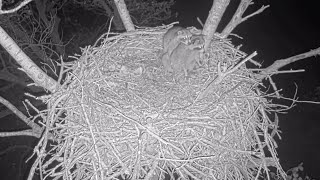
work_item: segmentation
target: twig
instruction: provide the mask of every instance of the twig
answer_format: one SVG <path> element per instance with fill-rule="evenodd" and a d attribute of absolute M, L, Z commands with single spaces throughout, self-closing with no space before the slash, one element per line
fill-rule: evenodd
<path fill-rule="evenodd" d="M 200 93 L 198 97 L 195 101 L 198 99 L 202 99 L 208 92 L 209 91 L 215 86 L 219 84 L 226 76 L 236 71 L 239 67 L 252 58 L 257 55 L 257 52 L 254 52 L 246 58 L 231 69 L 231 70 L 224 72 L 221 71 L 221 65 L 219 61 L 218 66 L 218 76 L 210 82 L 209 83 L 203 91 L 201 92 Z"/>
<path fill-rule="evenodd" d="M 11 103 L 0 96 L 0 103 L 1 103 L 7 107 L 9 109 L 23 121 L 29 126 L 32 128 L 33 133 L 32 134 L 36 135 L 37 138 L 39 138 L 43 129 L 37 124 L 32 121 L 27 117 L 12 104 Z M 0 133 L 0 137 L 1 135 L 3 133 Z"/>

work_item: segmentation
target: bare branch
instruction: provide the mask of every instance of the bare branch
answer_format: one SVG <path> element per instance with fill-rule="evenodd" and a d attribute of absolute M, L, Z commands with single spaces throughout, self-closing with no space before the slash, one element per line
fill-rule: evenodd
<path fill-rule="evenodd" d="M 205 87 L 206 87 L 198 96 L 195 101 L 198 99 L 202 99 L 213 87 L 218 85 L 225 77 L 234 72 L 238 69 L 246 62 L 253 58 L 253 57 L 257 55 L 257 52 L 254 52 L 236 65 L 228 70 L 225 71 L 221 70 L 221 65 L 222 64 L 218 63 L 218 76 L 209 82 Z"/>
<path fill-rule="evenodd" d="M 266 5 L 268 6 L 263 6 L 258 10 L 253 13 L 246 16 L 247 17 L 242 18 L 242 21 L 240 22 L 243 22 L 252 17 L 255 15 L 256 15 L 263 12 L 266 8 L 270 7 L 270 5 Z"/>
<path fill-rule="evenodd" d="M 26 5 L 30 2 L 33 0 L 25 0 L 22 2 L 16 7 L 12 9 L 8 10 L 2 10 L 3 0 L 0 0 L 0 14 L 5 14 L 12 13 L 17 11 Z"/>
<path fill-rule="evenodd" d="M 124 1 L 125 0 L 114 0 L 114 2 L 116 6 L 123 23 L 127 31 L 133 31 L 135 29 L 133 23 L 129 14 L 129 12 Z"/>
<path fill-rule="evenodd" d="M 264 69 L 260 69 L 260 74 L 264 76 L 272 74 L 277 74 L 280 72 L 279 69 L 287 65 L 297 61 L 300 60 L 305 59 L 309 57 L 319 55 L 320 53 L 320 48 L 318 48 L 313 50 L 312 50 L 308 52 L 304 53 L 294 56 L 284 59 L 276 60 L 273 64 L 268 67 Z"/>
<path fill-rule="evenodd" d="M 269 4 L 268 6 L 264 6 L 260 8 L 260 9 L 253 13 L 243 18 L 244 17 L 242 17 L 244 13 L 249 6 L 253 4 L 252 1 L 253 0 L 241 0 L 241 1 L 232 19 L 231 20 L 222 32 L 221 35 L 221 37 L 225 38 L 230 35 L 230 34 L 233 30 L 236 27 L 241 23 L 253 16 L 260 13 L 265 10 L 265 9 L 269 7 Z"/>
<path fill-rule="evenodd" d="M 42 137 L 41 136 L 41 132 L 36 132 L 33 130 L 29 129 L 29 130 L 18 131 L 12 132 L 0 132 L 0 137 L 5 137 L 20 136 L 30 136 L 38 138 Z"/>
<path fill-rule="evenodd" d="M 29 126 L 32 128 L 33 134 L 36 134 L 40 136 L 42 131 L 42 128 L 40 126 L 29 119 L 20 111 L 12 104 L 8 101 L 0 96 L 0 103 L 1 103 L 7 107 L 9 109 L 23 121 Z M 3 135 L 2 133 L 0 136 Z"/>
<path fill-rule="evenodd" d="M 10 36 L 6 33 L 4 29 L 0 27 L 0 43 L 3 47 L 16 61 L 23 69 L 28 76 L 33 79 L 34 82 L 44 88 L 52 92 L 54 92 L 57 88 L 58 84 L 54 79 L 50 77 L 37 66 L 20 48 Z"/>
<path fill-rule="evenodd" d="M 201 26 L 202 27 L 204 27 L 204 25 L 200 18 L 198 17 L 197 16 L 197 20 Z"/>

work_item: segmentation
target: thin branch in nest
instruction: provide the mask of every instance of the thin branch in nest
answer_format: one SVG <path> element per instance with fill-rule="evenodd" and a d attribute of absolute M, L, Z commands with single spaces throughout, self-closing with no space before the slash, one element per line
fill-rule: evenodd
<path fill-rule="evenodd" d="M 202 99 L 213 87 L 218 85 L 225 77 L 239 69 L 240 65 L 241 66 L 250 59 L 257 55 L 256 51 L 246 58 L 240 62 L 235 66 L 233 68 L 229 70 L 221 71 L 221 64 L 219 61 L 218 66 L 218 73 L 217 77 L 212 80 L 212 81 L 208 83 L 203 91 L 199 93 L 199 94 L 195 101 L 197 101 L 197 99 Z"/>

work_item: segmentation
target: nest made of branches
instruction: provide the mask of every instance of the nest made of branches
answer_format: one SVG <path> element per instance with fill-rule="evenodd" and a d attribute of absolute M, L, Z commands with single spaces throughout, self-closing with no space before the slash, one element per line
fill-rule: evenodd
<path fill-rule="evenodd" d="M 240 62 L 247 57 L 245 53 L 234 47 L 228 39 L 213 38 L 202 63 L 186 76 L 182 74 L 174 74 L 166 72 L 160 61 L 162 49 L 162 37 L 169 26 L 153 28 L 137 29 L 136 31 L 118 34 L 105 34 L 100 40 L 100 45 L 84 48 L 82 55 L 77 58 L 60 89 L 52 94 L 48 108 L 48 117 L 46 118 L 47 130 L 54 135 L 55 145 L 45 152 L 47 159 L 40 159 L 42 173 L 48 177 L 68 179 L 164 179 L 169 176 L 178 179 L 246 179 L 278 177 L 280 179 L 285 176 L 277 158 L 275 137 L 278 133 L 276 117 L 273 113 L 274 106 L 267 99 L 267 94 L 259 90 L 260 80 Z M 270 168 L 275 168 L 276 175 L 268 173 Z M 254 62 L 250 57 L 249 61 Z"/>

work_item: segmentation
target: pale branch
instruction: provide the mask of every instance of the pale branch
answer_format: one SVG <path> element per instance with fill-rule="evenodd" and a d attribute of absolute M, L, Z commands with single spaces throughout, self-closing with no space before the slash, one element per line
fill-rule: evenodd
<path fill-rule="evenodd" d="M 305 70 L 303 69 L 299 69 L 297 70 L 285 70 L 277 71 L 277 74 L 283 74 L 296 73 L 305 72 Z"/>
<path fill-rule="evenodd" d="M 252 0 L 241 0 L 241 1 L 234 15 L 231 20 L 228 24 L 224 29 L 221 34 L 221 37 L 224 38 L 228 37 L 233 30 L 241 23 L 245 21 L 251 17 L 258 14 L 262 12 L 267 8 L 270 6 L 263 6 L 258 10 L 253 13 L 246 16 L 247 17 L 242 17 L 244 13 L 249 6 L 253 4 Z"/>
<path fill-rule="evenodd" d="M 251 14 L 247 15 L 246 17 L 242 18 L 242 21 L 240 22 L 243 22 L 252 17 L 255 15 L 256 15 L 263 12 L 264 10 L 270 7 L 270 5 L 264 6 L 264 4 L 261 8 Z"/>
<path fill-rule="evenodd" d="M 282 98 L 281 97 L 279 93 L 278 89 L 275 82 L 272 80 L 271 76 L 268 76 L 269 81 L 274 91 L 277 98 L 278 99 Z"/>
<path fill-rule="evenodd" d="M 2 10 L 3 6 L 3 0 L 0 0 L 0 14 L 5 14 L 12 13 L 17 11 L 26 5 L 33 0 L 25 0 L 21 2 L 20 3 L 18 6 L 12 9 L 8 10 Z"/>
<path fill-rule="evenodd" d="M 275 74 L 291 73 L 304 72 L 304 70 L 303 69 L 297 70 L 287 70 L 279 71 L 279 69 L 287 65 L 297 61 L 300 60 L 305 59 L 309 57 L 319 55 L 320 53 L 320 48 L 318 48 L 305 53 L 304 53 L 294 56 L 284 59 L 277 60 L 272 64 L 266 68 L 262 69 L 249 69 L 252 71 L 260 71 L 259 75 L 258 73 L 256 78 L 263 79 L 267 77 L 272 87 L 276 93 L 277 98 L 280 98 L 280 94 L 278 92 L 276 85 L 272 79 L 271 76 Z"/>
<path fill-rule="evenodd" d="M 16 43 L 5 31 L 1 26 L 0 29 L 0 43 L 3 47 L 16 61 L 23 69 L 26 74 L 38 85 L 52 92 L 53 92 L 57 89 L 58 85 L 58 84 L 54 79 L 49 76 L 32 61 L 21 49 Z"/>
<path fill-rule="evenodd" d="M 213 37 L 224 13 L 226 9 L 230 2 L 230 0 L 215 0 L 213 3 L 212 7 L 209 12 L 209 14 L 204 25 L 202 34 L 206 35 L 205 36 L 205 49 L 207 49 L 209 47 L 210 43 L 210 41 Z"/>
<path fill-rule="evenodd" d="M 244 64 L 258 54 L 256 53 L 258 52 L 253 52 L 252 54 L 248 56 L 243 60 L 234 66 L 227 69 L 223 69 L 221 63 L 219 62 L 217 66 L 218 66 L 218 75 L 211 80 L 208 81 L 207 85 L 205 85 L 205 88 L 199 93 L 194 101 L 195 102 L 199 99 L 200 99 L 204 98 L 207 93 L 211 91 L 212 88 L 216 86 L 227 76 L 231 74 L 237 70 Z"/>
<path fill-rule="evenodd" d="M 27 130 L 18 131 L 10 132 L 0 132 L 0 137 L 6 137 L 21 136 L 30 136 L 38 138 L 42 137 L 41 136 L 41 132 L 37 132 L 33 130 L 29 129 Z"/>
<path fill-rule="evenodd" d="M 126 29 L 126 31 L 131 31 L 135 30 L 133 23 L 128 10 L 124 1 L 125 0 L 114 0 L 114 2 L 117 8 L 117 10 L 119 14 Z"/>
<path fill-rule="evenodd" d="M 312 50 L 308 52 L 297 55 L 284 59 L 277 60 L 272 64 L 266 68 L 262 69 L 259 69 L 260 73 L 260 75 L 264 76 L 264 77 L 271 74 L 276 74 L 280 73 L 279 69 L 287 65 L 297 61 L 300 60 L 305 59 L 309 57 L 315 56 L 320 54 L 320 48 L 319 48 Z M 298 71 L 301 72 L 301 71 L 302 70 Z M 286 73 L 288 72 L 287 70 Z"/>
<path fill-rule="evenodd" d="M 197 20 L 203 29 L 204 25 L 203 23 L 199 17 L 197 17 Z"/>
<path fill-rule="evenodd" d="M 222 37 L 227 37 L 236 26 L 241 23 L 243 14 L 246 10 L 250 4 L 251 2 L 251 0 L 241 0 L 240 4 L 239 4 L 237 9 L 235 13 L 230 21 L 224 29 L 221 34 Z"/>
<path fill-rule="evenodd" d="M 316 101 L 299 100 L 293 99 L 291 98 L 281 97 L 282 99 L 294 101 L 292 102 L 294 103 L 298 102 L 296 103 L 302 103 L 315 104 L 320 105 L 320 102 Z"/>
<path fill-rule="evenodd" d="M 7 107 L 9 109 L 23 121 L 30 127 L 32 128 L 33 134 L 36 134 L 40 136 L 42 132 L 43 129 L 37 124 L 36 123 L 32 121 L 27 117 L 12 104 L 8 101 L 2 97 L 0 95 L 0 103 L 1 103 Z M 4 135 L 2 134 L 2 132 L 0 136 Z"/>
<path fill-rule="evenodd" d="M 221 65 L 219 62 L 218 67 L 218 76 L 212 80 L 211 80 L 202 93 L 199 94 L 198 99 L 200 99 L 204 97 L 213 87 L 218 85 L 224 78 L 230 74 L 231 74 L 237 70 L 246 62 L 251 59 L 258 54 L 255 52 L 248 56 L 243 60 L 233 67 L 229 68 L 225 70 L 221 70 Z"/>
<path fill-rule="evenodd" d="M 111 30 L 112 20 L 113 22 L 113 17 L 110 18 L 112 19 L 110 19 L 108 28 L 107 32 L 102 34 L 95 42 L 93 46 L 94 47 L 96 47 L 99 42 L 107 35 L 108 38 L 109 35 Z"/>
<path fill-rule="evenodd" d="M 9 109 L 4 109 L 6 110 L 1 110 L 0 115 L 0 119 L 12 114 L 14 113 Z M 21 106 L 17 107 L 17 109 L 21 109 L 21 113 L 23 114 L 27 113 L 27 109 L 26 111 L 25 106 Z M 32 104 L 37 107 L 43 105 L 44 105 L 44 103 L 39 101 L 36 101 Z"/>

